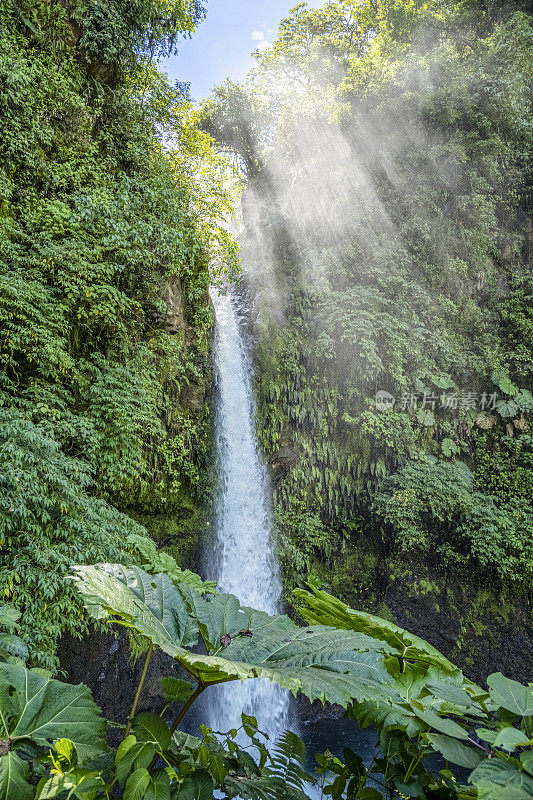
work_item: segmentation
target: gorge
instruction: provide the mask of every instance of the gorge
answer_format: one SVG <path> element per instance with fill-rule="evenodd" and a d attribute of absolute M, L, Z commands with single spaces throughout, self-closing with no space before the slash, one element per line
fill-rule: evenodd
<path fill-rule="evenodd" d="M 533 640 L 532 237 L 531 208 L 533 31 L 530 5 L 522 0 L 335 0 L 293 7 L 275 30 L 256 29 L 250 71 L 221 81 L 202 101 L 191 98 L 186 76 L 172 81 L 164 70 L 210 12 L 203 0 L 2 0 L 0 15 L 0 800 L 157 800 L 317 800 L 386 800 L 404 797 L 493 800 L 533 798 Z"/>

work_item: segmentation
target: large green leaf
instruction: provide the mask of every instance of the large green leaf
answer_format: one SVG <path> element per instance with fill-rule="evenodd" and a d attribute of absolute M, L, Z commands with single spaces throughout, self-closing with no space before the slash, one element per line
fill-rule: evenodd
<path fill-rule="evenodd" d="M 27 781 L 29 773 L 28 763 L 19 757 L 16 750 L 23 743 L 29 741 L 38 746 L 49 747 L 53 740 L 68 737 L 75 745 L 78 757 L 81 763 L 106 750 L 105 731 L 105 722 L 87 687 L 82 684 L 76 686 L 60 682 L 16 664 L 0 663 L 0 710 L 1 716 L 0 735 L 2 748 L 0 758 L 0 800 L 26 800 L 34 796 L 34 791 Z M 10 751 L 4 752 L 9 745 Z"/>
<path fill-rule="evenodd" d="M 322 624 L 360 632 L 388 644 L 402 659 L 419 661 L 440 667 L 453 673 L 458 669 L 437 650 L 422 639 L 406 631 L 393 623 L 368 613 L 354 610 L 341 601 L 320 589 L 320 584 L 316 579 L 310 578 L 308 584 L 310 591 L 298 588 L 293 594 L 306 604 L 299 611 L 310 624 Z"/>
<path fill-rule="evenodd" d="M 286 628 L 284 619 L 278 628 L 275 616 L 270 624 L 251 628 L 252 637 L 235 637 L 224 650 L 224 656 L 206 656 L 188 653 L 178 660 L 205 683 L 229 679 L 266 678 L 297 694 L 302 691 L 310 700 L 328 701 L 346 706 L 354 699 L 374 699 L 386 693 L 400 700 L 394 688 L 394 682 L 384 666 L 382 653 L 376 652 L 376 640 L 321 626 L 314 626 L 302 629 L 295 626 L 290 632 Z"/>
<path fill-rule="evenodd" d="M 0 632 L 0 650 L 4 651 L 10 655 L 23 660 L 27 659 L 29 654 L 27 645 L 20 637 L 14 634 L 11 634 Z"/>
<path fill-rule="evenodd" d="M 514 714 L 522 716 L 528 716 L 533 715 L 533 686 L 525 686 L 513 680 L 506 677 L 501 673 L 495 673 L 490 675 L 487 679 L 491 698 L 495 704 L 506 709 Z"/>
<path fill-rule="evenodd" d="M 434 666 L 426 668 L 418 662 L 414 665 L 406 664 L 402 673 L 398 669 L 398 664 L 395 660 L 392 665 L 388 664 L 388 669 L 394 680 L 394 690 L 401 697 L 399 702 L 386 686 L 380 697 L 376 694 L 372 703 L 357 703 L 348 712 L 348 716 L 357 718 L 361 726 L 376 725 L 380 730 L 389 726 L 404 728 L 411 738 L 424 730 L 432 729 L 446 735 L 437 742 L 447 737 L 466 740 L 468 736 L 467 728 L 471 725 L 470 716 L 477 718 L 484 715 L 472 707 L 472 701 L 468 694 L 462 689 L 464 678 L 459 670 L 452 674 Z M 451 719 L 449 715 L 456 715 L 460 718 L 468 714 L 464 727 Z M 470 690 L 471 684 L 465 680 L 465 684 Z"/>
<path fill-rule="evenodd" d="M 427 690 L 433 694 L 437 701 L 443 701 L 465 711 L 471 716 L 479 716 L 484 720 L 486 716 L 479 706 L 479 700 L 487 701 L 489 695 L 463 676 L 459 669 L 454 673 L 434 672 L 435 668 L 431 667 L 428 671 L 428 677 Z"/>
<path fill-rule="evenodd" d="M 97 619 L 107 619 L 112 616 L 117 617 L 116 621 L 140 631 L 167 653 L 175 657 L 182 647 L 190 647 L 196 644 L 198 637 L 195 624 L 193 625 L 184 600 L 179 590 L 168 576 L 163 574 L 151 575 L 137 567 L 126 568 L 118 564 L 103 564 L 96 566 L 77 566 L 73 568 L 76 573 L 75 580 L 90 614 Z"/>
<path fill-rule="evenodd" d="M 164 699 L 169 703 L 175 703 L 184 704 L 191 696 L 195 688 L 194 684 L 191 682 L 175 678 L 172 676 L 161 677 L 159 681 L 163 692 Z"/>
<path fill-rule="evenodd" d="M 386 702 L 377 703 L 374 701 L 364 701 L 353 705 L 348 709 L 347 717 L 357 719 L 359 726 L 363 728 L 370 726 L 374 726 L 379 730 L 392 726 L 400 726 L 404 728 L 409 737 L 413 737 L 417 735 L 426 728 L 425 724 L 420 720 L 411 712 L 398 705 Z"/>
<path fill-rule="evenodd" d="M 533 777 L 533 750 L 529 748 L 529 750 L 522 752 L 520 756 L 520 762 L 522 767 L 527 773 Z"/>
<path fill-rule="evenodd" d="M 34 797 L 34 788 L 28 783 L 27 779 L 29 776 L 29 767 L 27 762 L 22 760 L 15 752 L 12 751 L 0 756 L 0 800 L 29 800 Z"/>
<path fill-rule="evenodd" d="M 434 749 L 441 753 L 446 760 L 466 768 L 473 769 L 486 757 L 481 750 L 466 745 L 456 739 L 445 735 L 428 733 L 426 737 Z"/>
<path fill-rule="evenodd" d="M 483 761 L 470 775 L 469 782 L 475 785 L 478 790 L 478 796 L 484 800 L 533 800 L 533 777 L 521 770 L 516 762 L 494 758 L 490 758 Z"/>
<path fill-rule="evenodd" d="M 525 733 L 513 727 L 506 727 L 498 732 L 494 741 L 494 746 L 501 748 L 509 752 L 512 752 L 518 748 L 533 745 L 533 740 Z"/>
<path fill-rule="evenodd" d="M 115 616 L 118 620 L 135 628 L 172 656 L 197 680 L 205 684 L 248 678 L 266 678 L 296 693 L 302 692 L 312 699 L 328 700 L 345 706 L 352 700 L 392 697 L 399 703 L 402 698 L 394 689 L 395 681 L 383 665 L 383 657 L 395 651 L 389 644 L 361 632 L 334 628 L 322 625 L 300 628 L 285 615 L 270 616 L 241 605 L 233 595 L 202 595 L 186 584 L 177 587 L 165 576 L 150 576 L 142 570 L 104 565 L 75 567 L 77 584 L 91 613 L 98 617 Z M 195 637 L 183 638 L 183 631 L 190 631 L 191 620 L 195 621 L 208 651 L 206 655 L 190 652 L 184 648 L 193 642 Z"/>
<path fill-rule="evenodd" d="M 178 800 L 213 800 L 213 781 L 207 770 L 199 770 L 186 777 L 181 785 L 177 794 Z"/>
<path fill-rule="evenodd" d="M 150 774 L 146 768 L 139 768 L 134 771 L 129 776 L 126 782 L 123 796 L 125 800 L 142 800 L 145 794 L 145 792 L 150 782 Z"/>
<path fill-rule="evenodd" d="M 10 604 L 0 603 L 0 626 L 5 627 L 7 630 L 12 631 L 17 627 L 17 622 L 21 615 L 20 611 Z"/>
<path fill-rule="evenodd" d="M 119 750 L 117 750 L 116 761 L 116 776 L 121 785 L 125 784 L 131 772 L 148 767 L 156 752 L 156 747 L 149 741 L 136 742 L 133 735 L 126 746 L 119 757 Z"/>
<path fill-rule="evenodd" d="M 74 685 L 66 684 L 15 664 L 0 663 L 0 685 L 8 686 L 9 700 L 7 712 L 9 719 L 6 723 L 13 748 L 18 740 L 29 739 L 38 745 L 46 746 L 53 740 L 65 737 L 74 742 L 80 763 L 106 750 L 105 733 L 105 722 L 98 707 L 93 700 L 90 690 L 84 684 Z M 3 707 L 3 715 L 7 711 Z"/>
<path fill-rule="evenodd" d="M 241 631 L 248 631 L 253 627 L 256 632 L 267 625 L 272 631 L 272 625 L 281 636 L 285 631 L 289 634 L 293 632 L 295 625 L 288 617 L 280 615 L 276 616 L 271 616 L 248 607 L 241 606 L 238 598 L 232 595 L 214 595 L 210 597 L 205 597 L 187 586 L 179 587 L 186 598 L 189 609 L 196 620 L 203 640 L 209 652 L 220 650 L 222 638 L 227 634 L 232 638 Z"/>
<path fill-rule="evenodd" d="M 171 735 L 169 729 L 161 717 L 149 712 L 142 712 L 136 715 L 133 724 L 132 731 L 138 740 L 145 742 L 151 742 L 157 745 L 159 750 L 164 750 L 170 746 L 171 740 Z"/>
<path fill-rule="evenodd" d="M 144 800 L 170 800 L 171 793 L 170 790 L 170 778 L 166 771 L 160 770 L 151 776 L 150 784 L 149 785 L 144 796 Z"/>

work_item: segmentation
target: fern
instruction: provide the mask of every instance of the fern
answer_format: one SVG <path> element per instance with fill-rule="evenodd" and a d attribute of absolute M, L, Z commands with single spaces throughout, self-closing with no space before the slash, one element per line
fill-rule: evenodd
<path fill-rule="evenodd" d="M 307 755 L 305 745 L 302 739 L 293 732 L 287 730 L 281 735 L 276 744 L 271 757 L 271 768 L 272 775 L 280 779 L 293 791 L 304 793 L 306 783 L 314 783 L 314 778 L 305 771 L 305 766 Z"/>
<path fill-rule="evenodd" d="M 308 800 L 307 789 L 315 784 L 315 779 L 305 771 L 306 753 L 305 745 L 301 738 L 291 731 L 285 731 L 278 740 L 269 757 L 267 765 L 262 770 L 260 775 L 244 778 L 238 781 L 239 796 L 244 800 Z M 229 793 L 226 797 L 235 797 Z"/>

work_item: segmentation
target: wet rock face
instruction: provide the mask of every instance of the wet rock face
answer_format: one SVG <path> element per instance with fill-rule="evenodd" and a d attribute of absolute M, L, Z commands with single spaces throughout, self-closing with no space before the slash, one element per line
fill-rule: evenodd
<path fill-rule="evenodd" d="M 63 675 L 57 676 L 68 682 L 76 684 L 83 682 L 91 689 L 95 701 L 102 709 L 105 717 L 113 722 L 125 723 L 130 711 L 146 657 L 143 653 L 134 664 L 131 656 L 127 637 L 122 631 L 117 634 L 93 632 L 91 636 L 80 640 L 67 635 L 61 639 L 58 654 Z M 155 650 L 152 655 L 147 675 L 136 711 L 151 711 L 159 714 L 165 706 L 159 682 L 160 677 L 171 675 L 182 678 L 186 677 L 172 658 L 159 650 Z M 120 730 L 112 731 L 110 744 L 117 744 L 121 737 Z M 117 742 L 113 740 L 116 734 Z"/>
<path fill-rule="evenodd" d="M 205 406 L 206 387 L 204 384 L 198 383 L 190 383 L 182 388 L 179 397 L 180 403 L 185 407 L 196 413 L 201 412 Z"/>
<path fill-rule="evenodd" d="M 184 308 L 183 295 L 180 282 L 179 277 L 175 276 L 164 286 L 162 297 L 167 306 L 167 311 L 165 319 L 165 327 L 168 333 L 179 333 L 186 330 L 186 324 L 184 312 Z"/>
<path fill-rule="evenodd" d="M 271 472 L 271 476 L 275 485 L 279 484 L 289 473 L 292 468 L 296 465 L 298 456 L 294 446 L 285 445 L 287 446 L 281 446 L 275 454 L 271 458 L 270 462 Z"/>

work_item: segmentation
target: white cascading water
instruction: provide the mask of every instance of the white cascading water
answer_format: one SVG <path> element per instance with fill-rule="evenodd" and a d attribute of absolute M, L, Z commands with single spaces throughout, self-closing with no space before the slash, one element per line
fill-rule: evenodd
<path fill-rule="evenodd" d="M 271 518 L 267 470 L 260 457 L 255 436 L 255 409 L 251 381 L 251 364 L 242 334 L 235 302 L 229 295 L 220 294 L 214 289 L 212 296 L 216 318 L 214 351 L 218 395 L 215 422 L 217 457 L 221 486 L 216 512 L 216 534 L 214 546 L 206 558 L 206 574 L 217 581 L 220 592 L 236 594 L 242 604 L 273 614 L 278 612 L 281 583 L 271 540 Z M 289 697 L 287 692 L 267 681 L 249 680 L 243 684 L 237 682 L 215 688 L 210 696 L 207 711 L 210 727 L 223 732 L 239 726 L 241 711 L 257 717 L 259 726 L 274 741 L 289 724 Z"/>

